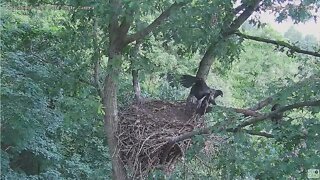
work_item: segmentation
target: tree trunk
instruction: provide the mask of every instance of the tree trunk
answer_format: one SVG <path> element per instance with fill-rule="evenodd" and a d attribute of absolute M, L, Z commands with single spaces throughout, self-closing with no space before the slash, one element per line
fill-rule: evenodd
<path fill-rule="evenodd" d="M 209 72 L 214 60 L 214 48 L 216 47 L 217 43 L 215 42 L 213 42 L 208 48 L 205 53 L 203 57 L 200 62 L 198 70 L 196 76 L 200 78 L 206 79 L 209 73 Z"/>
<path fill-rule="evenodd" d="M 107 67 L 108 71 L 108 75 L 106 76 L 104 90 L 104 96 L 103 101 L 105 114 L 104 119 L 105 130 L 107 135 L 107 139 L 109 150 L 109 154 L 111 155 L 113 174 L 113 179 L 118 180 L 126 180 L 127 177 L 123 162 L 121 161 L 119 151 L 117 148 L 118 142 L 116 136 L 118 120 L 117 97 L 117 81 L 119 74 L 119 67 L 115 67 L 115 61 L 121 61 L 121 56 L 120 55 L 116 56 L 109 56 L 108 66 Z"/>
<path fill-rule="evenodd" d="M 138 54 L 140 46 L 142 42 L 143 41 L 137 40 L 133 50 L 133 52 L 131 56 L 131 63 L 132 79 L 133 77 L 132 81 L 134 90 L 134 95 L 135 93 L 134 99 L 135 103 L 136 103 L 140 104 L 142 101 L 140 85 L 139 80 L 139 73 L 137 68 L 136 70 L 136 61 L 138 61 Z"/>
<path fill-rule="evenodd" d="M 135 98 L 134 99 L 136 103 L 140 104 L 142 101 L 141 92 L 140 85 L 138 77 L 139 77 L 138 74 L 138 70 L 132 69 L 132 73 L 133 81 L 132 79 L 134 91 L 135 96 L 134 96 Z"/>
<path fill-rule="evenodd" d="M 107 136 L 107 140 L 111 157 L 112 163 L 113 175 L 113 179 L 119 180 L 123 180 L 127 179 L 126 169 L 125 171 L 124 165 L 120 158 L 119 149 L 118 151 L 117 146 L 118 142 L 116 137 L 118 121 L 117 98 L 117 90 L 119 71 L 121 70 L 122 56 L 122 50 L 130 43 L 134 41 L 138 41 L 142 39 L 149 34 L 154 30 L 160 26 L 169 16 L 172 11 L 177 9 L 181 7 L 187 3 L 174 3 L 149 25 L 144 29 L 129 36 L 127 35 L 130 28 L 133 22 L 133 17 L 125 18 L 121 18 L 120 13 L 123 9 L 122 2 L 118 0 L 110 0 L 110 7 L 116 11 L 111 11 L 110 17 L 109 28 L 108 26 L 109 34 L 109 47 L 108 56 L 109 58 L 107 67 L 108 73 L 105 79 L 104 85 L 103 96 L 103 102 L 105 115 L 104 118 L 105 129 Z M 121 24 L 118 23 L 121 21 Z"/>
<path fill-rule="evenodd" d="M 252 0 L 254 1 L 249 1 L 248 4 L 244 4 L 243 7 L 247 6 L 243 12 L 237 17 L 236 17 L 230 25 L 223 28 L 223 29 L 220 33 L 221 36 L 213 41 L 208 48 L 200 63 L 196 76 L 200 78 L 206 79 L 214 60 L 214 49 L 218 46 L 220 41 L 226 38 L 227 38 L 235 32 L 251 15 L 257 8 L 262 0 Z"/>

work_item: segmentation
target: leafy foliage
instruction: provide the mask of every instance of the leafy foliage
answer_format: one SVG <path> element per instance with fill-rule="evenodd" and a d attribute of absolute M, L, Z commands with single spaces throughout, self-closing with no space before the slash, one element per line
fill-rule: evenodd
<path fill-rule="evenodd" d="M 82 70 L 74 59 L 69 59 L 69 54 L 65 54 L 65 42 L 62 41 L 66 33 L 59 24 L 66 20 L 63 12 L 55 11 L 45 11 L 28 16 L 18 12 L 12 13 L 6 10 L 0 19 L 3 23 L 1 37 L 2 41 L 1 104 L 2 115 L 1 138 L 1 151 L 2 178 L 17 179 L 42 177 L 47 178 L 67 177 L 72 178 L 99 177 L 106 174 L 110 174 L 110 166 L 106 166 L 109 156 L 104 137 L 101 118 L 98 112 L 99 100 L 96 96 L 96 90 L 81 79 L 86 74 L 82 72 L 80 77 L 76 77 Z M 83 132 L 92 132 L 84 135 Z M 96 159 L 97 155 L 101 157 Z M 71 48 L 70 50 L 77 51 Z"/>
<path fill-rule="evenodd" d="M 59 1 L 32 1 L 28 2 L 12 1 L 3 4 L 0 22 L 1 30 L 1 179 L 99 179 L 111 177 L 111 155 L 105 139 L 103 117 L 103 107 L 94 80 L 96 57 L 100 58 L 100 73 L 96 79 L 101 84 L 104 80 L 104 76 L 111 72 L 107 69 L 110 32 L 108 28 L 110 13 L 120 13 L 121 20 L 128 19 L 133 22 L 128 34 L 132 34 L 144 28 L 163 11 L 171 5 L 172 1 L 133 1 L 125 0 L 121 12 L 110 8 L 110 3 L 103 1 L 71 1 L 67 2 Z M 247 118 L 231 111 L 228 107 L 250 107 L 266 97 L 273 96 L 274 102 L 282 106 L 308 100 L 320 99 L 320 73 L 319 58 L 302 55 L 289 56 L 279 48 L 257 42 L 246 41 L 234 35 L 222 40 L 220 32 L 235 18 L 233 1 L 176 1 L 187 3 L 182 8 L 172 13 L 171 17 L 151 35 L 142 40 L 137 52 L 133 43 L 124 48 L 118 85 L 118 103 L 121 109 L 132 103 L 133 93 L 131 73 L 132 69 L 138 70 L 143 97 L 174 101 L 185 99 L 189 90 L 178 85 L 178 74 L 195 74 L 200 60 L 210 44 L 219 40 L 214 52 L 216 59 L 207 82 L 211 86 L 224 91 L 225 97 L 216 101 L 220 106 L 214 107 L 214 113 L 206 115 L 208 125 L 218 125 L 222 127 L 231 128 Z M 224 179 L 234 179 L 255 178 L 260 179 L 293 178 L 304 179 L 308 168 L 318 168 L 320 160 L 317 155 L 320 146 L 319 141 L 320 117 L 319 106 L 287 111 L 280 125 L 267 120 L 247 129 L 272 133 L 274 139 L 250 135 L 242 131 L 237 133 L 221 132 L 215 134 L 227 140 L 222 142 L 214 155 L 208 157 L 202 150 L 207 138 L 206 136 L 196 136 L 193 140 L 194 144 L 186 154 L 184 159 L 169 176 L 157 170 L 151 174 L 149 178 L 194 179 L 209 179 L 213 177 Z M 312 12 L 319 8 L 319 1 L 303 1 L 297 5 L 290 1 L 281 11 L 276 10 L 286 1 L 278 0 L 266 0 L 259 9 L 260 12 L 270 9 L 277 14 L 278 22 L 290 17 L 296 22 L 302 22 L 313 17 Z M 284 36 L 267 26 L 259 29 L 246 23 L 241 29 L 251 34 L 267 38 L 286 40 L 309 51 L 320 51 L 319 42 L 311 35 L 303 36 L 292 27 Z M 269 112 L 271 107 L 267 106 L 261 112 Z M 60 9 L 51 4 L 62 3 Z M 254 16 L 250 22 L 257 22 Z M 25 10 L 18 9 L 25 6 Z"/>

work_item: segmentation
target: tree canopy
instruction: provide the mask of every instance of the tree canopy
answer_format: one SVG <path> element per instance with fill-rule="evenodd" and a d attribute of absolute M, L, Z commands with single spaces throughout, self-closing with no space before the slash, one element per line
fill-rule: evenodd
<path fill-rule="evenodd" d="M 293 26 L 283 35 L 267 24 L 261 23 L 260 18 L 264 12 L 271 12 L 279 23 L 291 18 L 296 23 L 311 21 L 317 22 L 320 1 L 247 0 L 233 1 L 164 0 L 160 1 L 141 0 L 77 1 L 34 0 L 30 1 L 7 1 L 1 3 L 1 155 L 1 179 L 124 179 L 141 178 L 166 179 L 306 179 L 310 169 L 319 169 L 320 89 L 320 41 L 313 35 L 302 34 Z M 169 171 L 156 167 L 146 174 L 132 175 L 129 163 L 122 160 L 117 130 L 122 121 L 120 114 L 137 105 L 144 107 L 152 100 L 158 100 L 167 104 L 185 102 L 190 90 L 181 86 L 178 79 L 184 74 L 189 74 L 205 80 L 209 86 L 223 91 L 225 95 L 217 100 L 211 111 L 204 115 L 205 126 L 164 139 L 172 146 L 185 140 L 193 141 Z M 155 111 L 160 111 L 166 107 L 157 107 Z M 276 103 L 280 108 L 271 110 Z M 280 121 L 272 121 L 280 115 Z M 147 143 L 148 138 L 140 140 Z M 133 121 L 140 121 L 138 116 Z"/>

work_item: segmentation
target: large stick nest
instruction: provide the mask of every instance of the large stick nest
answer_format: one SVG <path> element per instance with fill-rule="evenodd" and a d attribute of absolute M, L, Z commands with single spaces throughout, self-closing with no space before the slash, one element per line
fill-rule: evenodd
<path fill-rule="evenodd" d="M 201 128 L 203 125 L 200 115 L 195 115 L 194 111 L 187 110 L 184 102 L 173 103 L 160 101 L 151 101 L 138 105 L 131 105 L 126 109 L 119 112 L 120 124 L 119 122 L 118 132 L 119 148 L 122 160 L 127 166 L 133 177 L 144 177 L 149 171 L 160 167 L 168 170 L 170 166 L 174 163 L 177 158 L 181 157 L 190 145 L 191 141 L 190 139 L 175 143 L 168 143 L 168 139 L 193 131 L 196 128 Z"/>

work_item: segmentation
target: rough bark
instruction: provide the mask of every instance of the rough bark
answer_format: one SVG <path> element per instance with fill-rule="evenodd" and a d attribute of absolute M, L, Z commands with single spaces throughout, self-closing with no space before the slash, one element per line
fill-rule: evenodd
<path fill-rule="evenodd" d="M 200 62 L 198 70 L 196 76 L 200 78 L 206 79 L 209 73 L 214 60 L 214 49 L 216 48 L 217 42 L 214 42 L 209 46 Z"/>
<path fill-rule="evenodd" d="M 121 51 L 124 46 L 124 38 L 120 35 L 126 30 L 120 30 L 119 19 L 119 11 L 121 7 L 121 2 L 117 0 L 110 0 L 110 4 L 114 10 L 111 14 L 109 28 L 109 47 L 108 56 L 109 58 L 107 68 L 108 73 L 106 77 L 105 76 L 103 95 L 103 102 L 105 115 L 104 116 L 104 123 L 110 155 L 111 155 L 112 169 L 112 178 L 118 180 L 127 180 L 127 175 L 124 166 L 120 158 L 120 155 L 117 146 L 118 142 L 116 138 L 116 134 L 118 121 L 117 96 L 117 79 L 119 75 L 121 60 Z"/>
<path fill-rule="evenodd" d="M 112 58 L 109 57 L 108 68 L 109 72 L 105 79 L 104 94 L 103 102 L 104 106 L 105 115 L 104 116 L 104 123 L 107 136 L 107 140 L 112 163 L 113 175 L 113 179 L 119 180 L 123 180 L 127 179 L 126 171 L 122 162 L 120 158 L 119 150 L 117 148 L 118 142 L 116 136 L 117 127 L 118 121 L 117 98 L 117 80 L 120 70 L 111 65 L 116 61 L 119 60 L 117 56 Z"/>

